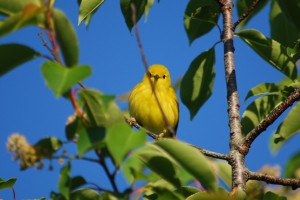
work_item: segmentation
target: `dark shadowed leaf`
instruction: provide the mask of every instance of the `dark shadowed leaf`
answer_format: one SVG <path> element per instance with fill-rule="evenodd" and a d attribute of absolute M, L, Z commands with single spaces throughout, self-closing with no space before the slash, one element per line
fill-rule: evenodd
<path fill-rule="evenodd" d="M 222 191 L 213 192 L 201 191 L 192 195 L 185 199 L 188 200 L 203 200 L 201 199 L 210 200 L 234 200 L 238 198 L 231 197 L 226 191 L 220 190 Z"/>
<path fill-rule="evenodd" d="M 80 129 L 81 129 L 83 125 L 82 123 L 82 119 L 76 115 L 74 115 L 69 117 L 67 123 L 65 127 L 65 131 L 66 137 L 68 140 L 73 140 L 76 136 L 76 134 L 77 136 Z"/>
<path fill-rule="evenodd" d="M 180 194 L 181 194 L 186 198 L 192 195 L 201 191 L 200 189 L 195 187 L 189 186 L 183 186 L 177 190 Z"/>
<path fill-rule="evenodd" d="M 239 24 L 238 29 L 241 30 L 253 17 L 263 9 L 268 2 L 268 0 L 260 0 L 253 11 L 252 11 L 248 17 L 247 17 Z M 248 9 L 252 3 L 254 1 L 252 0 L 239 0 L 241 1 L 236 1 L 237 8 L 238 14 L 239 17 L 243 15 Z"/>
<path fill-rule="evenodd" d="M 136 14 L 136 22 L 138 22 L 142 16 L 144 14 L 147 3 L 148 0 L 120 0 L 121 7 L 122 13 L 124 17 L 126 24 L 129 30 L 130 30 L 133 28 L 134 24 L 132 20 L 132 13 L 131 4 L 132 2 L 135 6 Z"/>
<path fill-rule="evenodd" d="M 43 63 L 41 68 L 43 76 L 45 80 L 47 85 L 54 93 L 57 97 L 62 95 L 66 92 L 71 89 L 71 87 L 86 78 L 91 74 L 91 68 L 88 66 L 76 66 L 71 68 L 67 68 L 56 62 L 55 62 L 50 61 Z"/>
<path fill-rule="evenodd" d="M 7 44 L 3 45 L 0 45 L 0 76 L 1 76 L 17 67 L 22 64 L 39 56 L 40 56 L 40 53 L 39 53 L 27 46 L 18 44 Z"/>
<path fill-rule="evenodd" d="M 299 33 L 295 25 L 289 18 L 290 17 L 286 16 L 290 14 L 283 11 L 279 5 L 280 1 L 284 4 L 281 0 L 278 1 L 271 1 L 270 21 L 271 29 L 271 38 L 279 42 L 283 45 L 287 47 L 294 47 L 298 38 L 299 38 Z"/>
<path fill-rule="evenodd" d="M 87 19 L 87 17 L 91 16 L 99 7 L 104 1 L 105 0 L 82 0 L 80 4 L 79 13 L 78 21 L 78 25 L 80 25 L 82 21 Z"/>
<path fill-rule="evenodd" d="M 83 185 L 87 184 L 86 180 L 81 176 L 74 176 L 76 177 L 72 177 L 71 180 L 70 189 L 73 190 L 78 188 L 82 186 Z"/>
<path fill-rule="evenodd" d="M 64 60 L 65 65 L 69 67 L 70 67 L 74 66 L 78 64 L 79 56 L 79 46 L 75 30 L 71 23 L 68 19 L 63 12 L 57 9 L 54 9 L 53 13 L 54 27 L 56 35 L 56 38 L 59 44 L 60 49 L 61 49 Z"/>
<path fill-rule="evenodd" d="M 288 178 L 299 178 L 300 172 L 300 153 L 299 151 L 293 155 L 288 161 L 286 164 L 284 171 L 285 177 Z"/>
<path fill-rule="evenodd" d="M 133 150 L 135 148 L 144 145 L 146 141 L 146 133 L 142 131 L 133 131 L 133 130 L 129 125 L 124 122 L 123 123 L 117 124 L 111 127 L 107 128 L 106 135 L 106 141 L 107 147 L 113 158 L 116 164 L 119 165 L 121 164 L 129 152 Z"/>
<path fill-rule="evenodd" d="M 62 141 L 57 138 L 53 137 L 48 137 L 40 140 L 34 145 L 35 149 L 37 150 L 39 155 L 45 157 L 51 157 L 53 153 L 54 153 L 60 149 L 62 147 L 63 143 Z"/>
<path fill-rule="evenodd" d="M 271 142 L 276 144 L 271 145 L 271 148 L 273 151 L 277 151 L 285 142 L 296 134 L 300 133 L 300 124 L 298 120 L 300 119 L 300 103 L 298 102 L 289 112 L 286 117 L 283 121 L 278 127 L 277 130 L 276 130 Z"/>
<path fill-rule="evenodd" d="M 8 188 L 12 188 L 14 185 L 17 179 L 15 178 L 11 178 L 6 181 L 1 178 L 0 179 L 0 190 Z"/>
<path fill-rule="evenodd" d="M 190 119 L 192 120 L 198 111 L 201 107 L 211 95 L 214 83 L 215 74 L 214 71 L 215 56 L 215 52 L 213 48 L 209 49 L 209 50 L 202 53 L 196 58 L 192 62 L 188 70 L 185 74 L 182 80 L 180 90 L 180 96 L 182 101 L 189 110 L 190 112 Z"/>
<path fill-rule="evenodd" d="M 236 34 L 247 44 L 262 58 L 270 64 L 276 69 L 278 70 L 293 80 L 297 78 L 297 75 L 296 62 L 289 54 L 287 48 L 283 46 L 283 45 L 276 41 L 266 37 L 260 32 L 256 30 L 252 29 L 248 29 L 248 30 L 241 31 L 237 33 Z"/>
<path fill-rule="evenodd" d="M 89 188 L 83 188 L 79 189 L 75 191 L 70 194 L 70 199 L 75 200 L 101 200 L 100 194 L 94 190 Z"/>
<path fill-rule="evenodd" d="M 160 141 L 154 143 L 156 144 L 154 145 L 158 146 L 163 149 L 166 153 L 180 164 L 186 171 L 192 175 L 204 185 L 206 189 L 212 190 L 216 190 L 217 186 L 217 181 L 215 176 L 212 170 L 212 167 L 208 160 L 200 151 L 193 147 L 185 143 L 174 140 L 168 139 Z"/>
<path fill-rule="evenodd" d="M 86 152 L 90 150 L 102 147 L 104 144 L 105 132 L 105 128 L 101 127 L 94 127 L 86 128 L 82 127 L 79 132 L 79 137 L 77 143 L 77 149 L 79 156 L 81 156 Z"/>
<path fill-rule="evenodd" d="M 300 17 L 299 8 L 300 10 L 300 4 L 299 0 L 289 1 L 282 0 L 278 0 L 279 5 L 282 10 L 288 19 L 290 23 L 293 23 L 296 27 L 299 34 L 300 28 L 300 21 L 298 20 Z"/>
<path fill-rule="evenodd" d="M 107 95 L 103 94 L 96 90 L 84 89 L 85 90 L 81 90 L 78 94 L 80 98 L 83 102 L 85 107 L 85 110 L 88 116 L 89 122 L 94 126 L 99 126 L 108 127 L 113 125 L 124 121 L 123 115 L 121 111 L 118 107 L 113 100 L 114 100 L 114 96 Z"/>
<path fill-rule="evenodd" d="M 71 165 L 69 161 L 63 168 L 61 168 L 59 180 L 58 187 L 58 191 L 66 198 L 64 199 L 69 199 L 70 189 L 71 182 L 70 173 Z"/>
<path fill-rule="evenodd" d="M 185 11 L 184 18 L 184 23 L 185 29 L 189 39 L 190 44 L 196 39 L 206 34 L 207 33 L 216 26 L 219 16 L 220 12 L 219 7 L 217 1 L 200 0 L 190 0 Z"/>

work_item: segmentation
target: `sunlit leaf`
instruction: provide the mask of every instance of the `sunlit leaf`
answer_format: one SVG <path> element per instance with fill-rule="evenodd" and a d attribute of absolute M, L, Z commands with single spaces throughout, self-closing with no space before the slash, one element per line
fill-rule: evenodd
<path fill-rule="evenodd" d="M 300 103 L 297 103 L 296 105 L 292 107 L 292 108 L 289 112 L 286 117 L 283 121 L 278 127 L 276 131 L 274 136 L 272 137 L 273 139 L 273 143 L 278 144 L 276 145 L 271 145 L 272 150 L 278 150 L 285 142 L 296 134 L 300 133 L 300 124 L 298 120 L 299 118 L 300 120 Z"/>
<path fill-rule="evenodd" d="M 17 179 L 15 178 L 11 178 L 7 180 L 6 181 L 1 178 L 0 179 L 0 190 L 8 188 L 12 188 L 14 185 Z"/>
<path fill-rule="evenodd" d="M 13 15 L 19 12 L 25 7 L 29 4 L 34 4 L 40 7 L 42 7 L 44 2 L 39 0 L 21 0 L 23 1 L 17 0 L 2 0 L 4 1 L 0 1 L 0 15 L 4 15 L 7 16 Z"/>
<path fill-rule="evenodd" d="M 213 48 L 209 49 L 209 50 L 202 53 L 196 58 L 192 62 L 188 70 L 185 74 L 182 80 L 180 90 L 180 96 L 182 101 L 189 110 L 190 112 L 190 119 L 192 120 L 202 106 L 207 100 L 211 96 L 213 88 L 215 75 L 214 70 L 215 56 L 215 52 Z"/>
<path fill-rule="evenodd" d="M 217 186 L 217 181 L 212 169 L 211 165 L 205 156 L 198 150 L 185 143 L 174 140 L 164 140 L 156 142 L 155 141 L 155 145 L 159 146 L 161 148 L 175 160 L 188 172 L 192 175 L 203 184 L 206 188 L 211 190 L 215 190 Z"/>
<path fill-rule="evenodd" d="M 124 121 L 123 115 L 119 108 L 118 107 L 114 102 L 114 97 L 109 95 L 102 94 L 98 91 L 96 90 L 84 89 L 85 90 L 81 90 L 78 94 L 80 98 L 84 103 L 85 107 L 85 111 L 86 111 L 91 124 L 95 126 L 99 126 L 108 127 L 113 125 Z"/>
<path fill-rule="evenodd" d="M 278 95 L 267 95 L 269 96 L 265 96 L 258 98 L 248 105 L 247 109 L 243 113 L 241 122 L 242 126 L 242 130 L 243 134 L 247 134 L 249 132 L 265 118 L 270 112 L 272 110 L 278 105 L 282 102 L 282 97 Z"/>
<path fill-rule="evenodd" d="M 185 199 L 188 200 L 198 200 L 202 199 L 209 200 L 234 200 L 237 198 L 231 197 L 226 191 L 220 190 L 222 191 L 213 192 L 201 191 L 192 195 Z"/>
<path fill-rule="evenodd" d="M 262 200 L 287 200 L 287 198 L 283 196 L 280 196 L 270 191 L 266 192 L 268 193 L 264 193 L 266 194 L 264 195 Z"/>
<path fill-rule="evenodd" d="M 250 12 L 249 16 L 247 16 L 244 20 L 240 22 L 238 27 L 240 31 L 257 13 L 258 13 L 263 9 L 268 2 L 268 0 L 260 0 L 256 6 L 255 5 L 255 9 Z M 236 1 L 236 7 L 238 12 L 238 16 L 240 17 L 246 12 L 253 2 L 253 0 L 239 0 L 241 1 Z"/>
<path fill-rule="evenodd" d="M 286 178 L 299 178 L 300 174 L 300 153 L 299 151 L 293 155 L 288 161 L 286 164 L 284 171 L 284 173 Z"/>
<path fill-rule="evenodd" d="M 61 168 L 59 180 L 58 187 L 59 192 L 67 199 L 69 199 L 70 189 L 71 180 L 70 175 L 70 173 L 71 165 L 69 161 L 63 168 Z"/>
<path fill-rule="evenodd" d="M 41 70 L 47 85 L 54 93 L 57 97 L 62 95 L 66 92 L 73 86 L 84 79 L 88 77 L 91 73 L 91 68 L 88 66 L 76 66 L 71 68 L 67 68 L 63 66 L 56 62 L 49 61 L 42 64 Z"/>
<path fill-rule="evenodd" d="M 79 189 L 75 191 L 70 194 L 70 199 L 75 200 L 101 200 L 100 194 L 96 191 L 92 189 L 88 188 L 82 188 L 80 189 Z"/>
<path fill-rule="evenodd" d="M 287 47 L 294 47 L 298 38 L 299 38 L 299 32 L 298 32 L 296 27 L 292 20 L 290 20 L 288 16 L 286 16 L 290 14 L 285 12 L 281 9 L 279 2 L 281 2 L 280 4 L 285 4 L 284 2 L 286 1 L 279 1 L 271 1 L 270 21 L 271 29 L 271 38 L 279 42 Z M 287 2 L 289 5 L 289 0 Z M 293 2 L 291 1 L 290 1 L 291 4 Z"/>
<path fill-rule="evenodd" d="M 136 131 L 138 132 L 133 131 L 131 127 L 127 124 L 125 122 L 123 123 L 114 125 L 114 126 L 107 128 L 106 137 L 106 141 L 107 147 L 113 158 L 115 162 L 119 165 L 121 164 L 129 152 L 135 148 L 144 145 L 146 141 L 146 136 L 148 135 L 142 131 Z"/>
<path fill-rule="evenodd" d="M 162 179 L 163 180 L 157 180 L 159 181 L 149 183 L 145 188 L 146 188 L 144 195 L 144 199 L 147 200 L 153 200 L 157 199 L 164 200 L 184 200 L 184 197 L 179 193 L 175 191 L 174 190 L 174 186 L 171 185 L 167 182 Z"/>
<path fill-rule="evenodd" d="M 17 67 L 22 64 L 39 56 L 40 56 L 40 53 L 39 53 L 27 46 L 18 44 L 3 44 L 5 45 L 0 45 L 0 76 L 1 76 Z"/>
<path fill-rule="evenodd" d="M 190 0 L 185 11 L 184 18 L 184 23 L 185 29 L 189 39 L 190 44 L 196 39 L 204 35 L 214 28 L 217 24 L 220 12 L 218 3 L 217 1 L 197 0 Z"/>
<path fill-rule="evenodd" d="M 104 1 L 105 0 L 82 0 L 80 4 L 79 13 L 78 21 L 78 25 L 80 25 L 82 21 L 87 19 L 87 17 L 91 16 L 99 7 Z"/>
<path fill-rule="evenodd" d="M 266 37 L 260 32 L 254 29 L 249 29 L 247 30 L 241 31 L 237 33 L 236 34 L 247 44 L 260 56 L 266 61 L 273 66 L 273 67 L 281 72 L 285 75 L 293 80 L 297 78 L 297 75 L 296 62 L 288 53 L 287 48 L 283 46 L 283 45 L 276 41 Z"/>
<path fill-rule="evenodd" d="M 231 188 L 232 184 L 232 171 L 231 167 L 227 162 L 223 161 L 216 161 L 215 163 L 217 166 L 217 173 L 220 179 L 229 187 L 227 188 Z"/>
<path fill-rule="evenodd" d="M 146 175 L 142 172 L 144 172 L 145 165 L 138 157 L 134 156 L 129 156 L 127 160 L 121 165 L 121 169 L 127 181 L 131 184 L 132 184 L 137 181 L 142 180 L 147 180 L 148 175 Z"/>
<path fill-rule="evenodd" d="M 136 22 L 138 22 L 142 16 L 144 14 L 146 5 L 148 0 L 120 0 L 121 7 L 122 13 L 124 17 L 126 24 L 129 30 L 130 30 L 133 28 L 134 24 L 132 20 L 132 16 L 133 16 L 131 7 L 131 3 L 133 3 L 135 5 L 136 15 Z"/>
<path fill-rule="evenodd" d="M 3 36 L 14 31 L 15 31 L 28 25 L 36 25 L 42 27 L 44 27 L 44 20 L 43 13 L 45 10 L 45 8 L 39 6 L 33 3 L 30 3 L 25 6 L 22 10 L 9 16 L 0 22 L 0 36 Z"/>
<path fill-rule="evenodd" d="M 248 93 L 245 98 L 245 100 L 246 102 L 248 98 L 259 95 L 264 95 L 268 94 L 269 95 L 274 94 L 279 95 L 281 90 L 283 89 L 283 87 L 279 85 L 272 83 L 263 83 L 251 88 L 251 89 Z"/>
<path fill-rule="evenodd" d="M 79 156 L 81 156 L 88 151 L 94 149 L 102 147 L 104 144 L 105 132 L 105 128 L 101 127 L 93 127 L 87 128 L 81 127 L 83 128 L 79 130 L 79 137 L 77 143 L 77 149 Z"/>
<path fill-rule="evenodd" d="M 58 42 L 63 55 L 65 65 L 69 67 L 70 67 L 74 66 L 78 64 L 79 56 L 79 46 L 76 33 L 71 23 L 68 19 L 63 12 L 57 9 L 54 9 L 53 13 L 54 27 L 56 35 L 56 38 Z"/>
<path fill-rule="evenodd" d="M 57 138 L 53 137 L 46 137 L 48 138 L 44 138 L 38 141 L 34 146 L 40 156 L 47 157 L 51 157 L 53 153 L 54 153 L 60 149 L 62 147 L 63 143 L 62 141 Z"/>

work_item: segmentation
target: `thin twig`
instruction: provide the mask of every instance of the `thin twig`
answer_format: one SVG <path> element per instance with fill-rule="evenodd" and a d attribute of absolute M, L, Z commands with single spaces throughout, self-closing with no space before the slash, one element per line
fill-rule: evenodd
<path fill-rule="evenodd" d="M 148 72 L 148 65 L 142 43 L 138 28 L 136 18 L 136 9 L 134 4 L 132 3 L 131 2 L 132 15 L 132 19 L 134 26 L 135 33 L 137 41 L 142 59 L 143 64 L 145 68 L 145 71 Z M 174 129 L 170 125 L 170 124 L 164 112 L 160 103 L 157 95 L 155 89 L 154 85 L 150 78 L 150 76 L 147 72 L 147 76 L 149 81 L 157 103 L 164 120 L 164 121 L 167 126 L 168 130 L 173 138 L 176 138 L 176 134 Z"/>
<path fill-rule="evenodd" d="M 223 160 L 227 160 L 227 161 L 229 160 L 229 156 L 226 154 L 219 153 L 204 149 L 200 147 L 190 144 L 188 145 L 192 145 L 191 146 L 197 149 L 206 156 L 214 158 L 222 159 Z"/>
<path fill-rule="evenodd" d="M 266 174 L 254 172 L 248 171 L 248 180 L 254 180 L 263 181 L 267 183 L 276 184 L 284 186 L 290 186 L 294 189 L 296 189 L 300 187 L 300 179 L 298 178 L 282 178 L 273 176 Z"/>
<path fill-rule="evenodd" d="M 40 38 L 43 44 L 43 47 L 44 45 L 54 58 L 55 60 L 55 53 L 53 49 L 49 47 L 48 43 L 46 41 L 43 36 L 42 32 L 39 32 L 38 35 Z M 51 60 L 53 60 L 52 58 Z"/>
<path fill-rule="evenodd" d="M 292 106 L 294 102 L 300 99 L 300 88 L 297 88 L 279 105 L 271 111 L 269 115 L 262 121 L 253 129 L 247 134 L 242 143 L 241 148 L 242 150 L 243 148 L 243 152 L 245 155 L 247 154 L 249 150 L 251 145 L 256 138 L 274 122 L 288 107 Z"/>
<path fill-rule="evenodd" d="M 259 0 L 253 0 L 252 4 L 250 6 L 246 11 L 246 12 L 241 15 L 243 16 L 239 16 L 241 17 L 233 24 L 232 29 L 234 32 L 235 30 L 238 25 L 239 24 L 246 18 L 247 18 L 254 9 L 257 4 L 258 4 Z"/>
<path fill-rule="evenodd" d="M 86 157 L 81 157 L 77 155 L 73 156 L 62 155 L 58 156 L 51 156 L 51 159 L 62 159 L 60 158 L 74 160 L 76 159 L 77 160 L 83 160 L 92 162 L 99 163 L 99 160 L 97 159 Z"/>
<path fill-rule="evenodd" d="M 125 121 L 131 126 L 133 126 L 138 129 L 140 129 L 146 132 L 147 135 L 156 140 L 160 137 L 156 134 L 154 133 L 153 133 L 150 131 L 143 127 L 134 120 L 133 120 L 130 118 L 128 118 L 124 116 Z"/>

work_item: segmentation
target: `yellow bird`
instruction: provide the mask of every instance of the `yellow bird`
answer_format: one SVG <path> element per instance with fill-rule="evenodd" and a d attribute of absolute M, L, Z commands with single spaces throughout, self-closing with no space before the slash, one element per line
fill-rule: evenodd
<path fill-rule="evenodd" d="M 169 137 L 173 136 L 172 131 L 175 135 L 177 129 L 179 116 L 179 112 L 178 101 L 174 90 L 171 84 L 171 78 L 168 69 L 164 66 L 159 64 L 155 64 L 150 66 L 142 81 L 135 86 L 132 90 L 129 97 L 129 109 L 131 117 L 134 117 L 139 124 L 153 133 L 160 135 L 163 134 L 164 137 Z M 152 89 L 150 81 L 152 82 L 159 104 L 156 99 L 153 89 Z M 163 113 L 162 112 L 159 106 L 160 103 Z M 165 116 L 164 119 L 163 112 Z"/>

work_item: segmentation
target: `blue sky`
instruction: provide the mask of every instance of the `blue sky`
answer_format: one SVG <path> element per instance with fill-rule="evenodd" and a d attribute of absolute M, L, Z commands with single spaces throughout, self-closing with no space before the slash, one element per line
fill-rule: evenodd
<path fill-rule="evenodd" d="M 63 98 L 56 99 L 52 92 L 47 88 L 41 75 L 40 66 L 44 60 L 40 58 L 23 65 L 0 78 L 0 89 L 1 93 L 0 108 L 1 112 L 0 119 L 0 156 L 1 164 L 0 177 L 4 179 L 17 178 L 15 188 L 18 199 L 45 197 L 49 197 L 50 191 L 57 191 L 60 165 L 56 161 L 52 161 L 54 168 L 53 172 L 48 170 L 49 162 L 46 162 L 44 170 L 30 169 L 20 172 L 18 164 L 11 159 L 11 155 L 6 149 L 6 142 L 9 135 L 16 132 L 26 135 L 28 141 L 34 144 L 38 139 L 49 136 L 53 136 L 65 139 L 64 129 L 67 118 L 74 113 L 71 104 Z M 64 11 L 73 24 L 77 32 L 80 46 L 80 64 L 90 65 L 93 69 L 93 75 L 83 82 L 90 88 L 95 88 L 109 94 L 121 95 L 130 91 L 142 78 L 144 70 L 134 34 L 128 31 L 120 9 L 119 1 L 106 1 L 94 16 L 88 29 L 82 25 L 77 27 L 78 7 L 76 1 L 57 1 L 56 6 Z M 149 64 L 160 63 L 168 66 L 173 82 L 183 76 L 192 60 L 203 51 L 209 48 L 220 38 L 219 31 L 215 28 L 207 35 L 197 40 L 190 46 L 183 25 L 183 15 L 187 3 L 183 1 L 165 1 L 155 2 L 146 22 L 143 18 L 139 23 L 139 28 L 147 58 Z M 215 151 L 225 153 L 229 150 L 229 130 L 228 126 L 226 92 L 223 62 L 223 47 L 220 43 L 216 48 L 216 76 L 213 94 L 207 103 L 203 106 L 194 119 L 190 122 L 187 108 L 180 101 L 180 120 L 178 130 L 178 138 L 195 145 Z M 276 82 L 282 79 L 283 75 L 270 66 L 260 58 L 247 46 L 240 39 L 235 38 L 235 52 L 237 79 L 242 111 L 247 107 L 244 101 L 245 96 L 250 88 L 262 82 Z M 246 160 L 247 166 L 252 170 L 257 170 L 265 164 L 278 164 L 282 166 L 291 154 L 297 150 L 296 139 L 289 141 L 276 155 L 272 155 L 268 146 L 269 139 L 276 126 L 273 125 L 255 141 Z M 27 27 L 1 39 L 0 44 L 11 43 L 16 43 L 26 44 L 39 51 L 49 54 L 37 35 L 41 30 L 31 27 Z M 81 161 L 74 161 L 72 167 L 72 175 L 83 175 L 86 179 L 109 188 L 110 186 L 100 167 L 94 164 Z M 256 28 L 269 37 L 269 29 L 268 20 L 269 8 L 265 10 L 248 23 L 247 28 Z M 13 193 L 9 190 L 0 190 L 0 199 L 11 199 Z M 126 183 L 119 174 L 118 181 L 123 188 Z M 128 105 L 123 102 L 120 106 L 125 109 Z M 72 152 L 74 146 L 69 146 L 68 150 Z"/>

